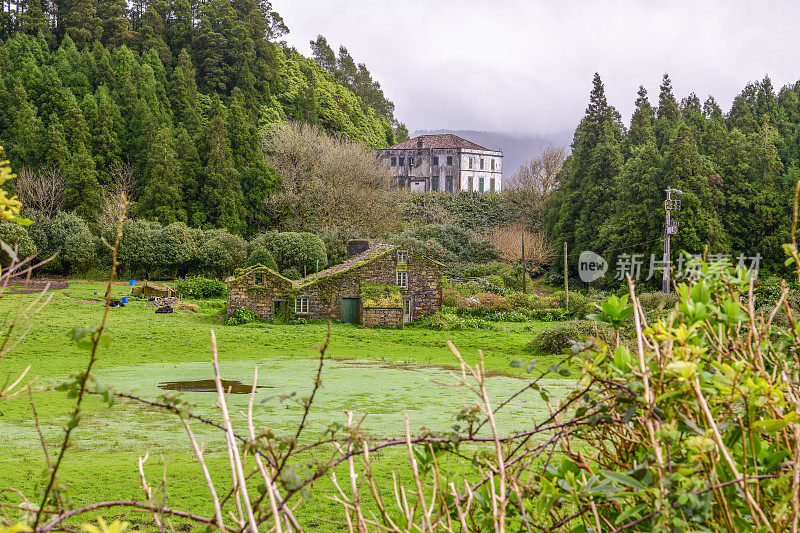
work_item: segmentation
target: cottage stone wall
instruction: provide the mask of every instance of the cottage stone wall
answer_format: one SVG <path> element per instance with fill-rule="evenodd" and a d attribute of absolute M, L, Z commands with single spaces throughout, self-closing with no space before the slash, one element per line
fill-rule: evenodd
<path fill-rule="evenodd" d="M 263 284 L 255 285 L 255 272 L 228 282 L 227 311 L 229 317 L 238 309 L 245 308 L 254 312 L 257 317 L 273 320 L 275 300 L 285 300 L 290 311 L 294 311 L 294 297 L 305 297 L 309 298 L 308 313 L 296 315 L 305 318 L 342 320 L 342 298 L 361 298 L 360 287 L 362 283 L 385 284 L 396 284 L 398 270 L 405 270 L 408 275 L 408 288 L 400 288 L 404 298 L 410 298 L 412 303 L 412 320 L 441 311 L 442 299 L 442 269 L 439 265 L 410 250 L 407 264 L 398 264 L 396 249 L 345 272 L 321 278 L 304 287 L 297 289 L 289 281 L 263 270 Z M 363 323 L 377 319 L 370 317 L 367 309 L 359 309 L 357 320 Z M 391 311 L 392 317 L 379 319 L 393 321 L 398 311 L 401 319 L 394 325 L 402 325 L 403 308 Z"/>
<path fill-rule="evenodd" d="M 236 310 L 242 308 L 251 310 L 257 317 L 274 321 L 274 300 L 288 300 L 291 289 L 291 283 L 278 277 L 267 271 L 261 271 L 263 275 L 263 284 L 255 285 L 255 271 L 229 282 L 227 288 L 227 316 L 232 316 Z"/>
<path fill-rule="evenodd" d="M 403 308 L 364 308 L 362 311 L 362 322 L 365 327 L 402 327 L 403 323 Z"/>
<path fill-rule="evenodd" d="M 360 298 L 360 283 L 389 284 L 396 284 L 398 270 L 405 270 L 408 274 L 408 288 L 401 288 L 404 297 L 412 298 L 413 319 L 429 315 L 441 310 L 442 300 L 442 271 L 440 266 L 418 254 L 408 250 L 408 263 L 404 265 L 397 265 L 397 252 L 393 251 L 375 259 L 364 265 L 329 280 L 325 280 L 301 290 L 300 295 L 309 297 L 309 318 L 328 318 L 331 308 L 330 294 L 333 301 L 332 318 L 339 321 L 342 316 L 342 298 Z M 362 323 L 364 311 L 362 308 Z"/>

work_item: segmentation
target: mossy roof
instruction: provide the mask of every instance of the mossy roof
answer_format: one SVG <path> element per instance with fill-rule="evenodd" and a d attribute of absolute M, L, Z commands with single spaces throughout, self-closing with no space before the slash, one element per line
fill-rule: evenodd
<path fill-rule="evenodd" d="M 243 269 L 235 276 L 226 279 L 224 283 L 228 284 L 236 282 L 252 274 L 257 271 L 265 273 L 282 281 L 288 284 L 293 284 L 294 282 L 290 279 L 283 276 L 279 273 L 261 264 L 257 264 Z"/>
<path fill-rule="evenodd" d="M 296 287 L 300 288 L 309 286 L 323 279 L 355 269 L 389 253 L 401 247 L 397 245 L 378 244 L 361 253 L 354 256 L 340 264 L 307 276 L 295 282 Z"/>
<path fill-rule="evenodd" d="M 226 284 L 233 283 L 257 271 L 264 272 L 292 286 L 293 289 L 302 289 L 313 285 L 323 280 L 358 268 L 367 264 L 376 259 L 403 247 L 399 245 L 378 244 L 342 263 L 294 281 L 265 266 L 259 264 L 243 269 L 237 276 L 226 279 Z M 422 258 L 438 266 L 444 266 L 439 262 L 431 259 L 425 255 L 421 255 Z"/>

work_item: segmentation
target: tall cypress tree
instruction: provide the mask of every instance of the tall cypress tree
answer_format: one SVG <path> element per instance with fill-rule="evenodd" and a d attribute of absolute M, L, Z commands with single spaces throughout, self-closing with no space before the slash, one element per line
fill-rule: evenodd
<path fill-rule="evenodd" d="M 629 155 L 631 147 L 636 146 L 640 146 L 646 143 L 655 141 L 654 128 L 654 120 L 655 114 L 647 96 L 647 90 L 640 85 L 637 95 L 634 112 L 631 121 L 631 125 L 626 138 L 626 151 Z"/>
<path fill-rule="evenodd" d="M 174 145 L 179 173 L 183 181 L 184 199 L 187 215 L 187 222 L 194 227 L 201 227 L 205 225 L 207 219 L 201 194 L 200 188 L 203 172 L 203 167 L 195 142 L 192 137 L 183 125 L 179 124 L 176 129 Z"/>
<path fill-rule="evenodd" d="M 208 223 L 216 227 L 223 227 L 240 234 L 244 229 L 244 216 L 243 195 L 238 173 L 233 162 L 225 117 L 225 111 L 218 97 L 214 97 L 209 120 L 204 132 L 202 145 L 205 162 L 201 192 L 203 208 Z"/>
<path fill-rule="evenodd" d="M 146 218 L 156 220 L 165 225 L 186 220 L 186 210 L 184 204 L 183 189 L 184 185 L 176 153 L 173 146 L 174 141 L 170 129 L 162 127 L 148 144 L 147 157 L 145 168 L 145 185 L 138 204 L 138 212 Z"/>

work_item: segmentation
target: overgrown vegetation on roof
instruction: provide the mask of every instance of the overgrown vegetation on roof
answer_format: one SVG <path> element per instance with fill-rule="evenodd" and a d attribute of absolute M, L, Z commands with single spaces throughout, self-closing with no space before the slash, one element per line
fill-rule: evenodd
<path fill-rule="evenodd" d="M 402 294 L 399 286 L 390 284 L 361 283 L 360 287 L 362 307 L 367 308 L 402 308 Z"/>

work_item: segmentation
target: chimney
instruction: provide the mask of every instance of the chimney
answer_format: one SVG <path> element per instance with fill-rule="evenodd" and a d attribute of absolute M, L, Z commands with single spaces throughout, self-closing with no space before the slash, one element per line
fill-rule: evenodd
<path fill-rule="evenodd" d="M 347 246 L 347 260 L 355 256 L 368 250 L 370 245 L 368 240 L 362 239 L 354 239 L 348 241 Z"/>
<path fill-rule="evenodd" d="M 424 142 L 423 139 L 423 138 L 421 135 L 417 140 L 417 147 L 422 150 Z"/>

